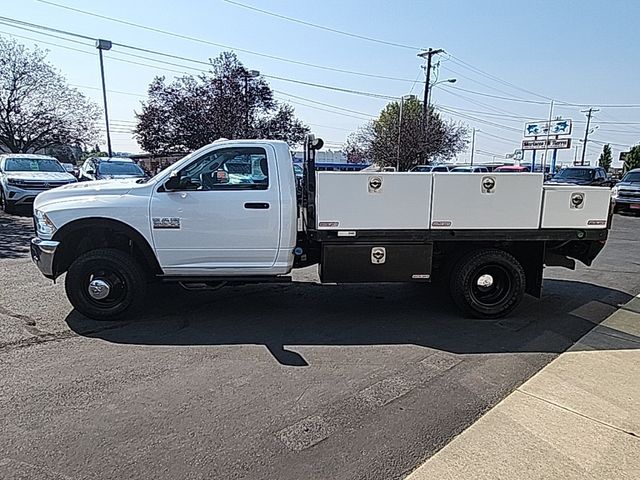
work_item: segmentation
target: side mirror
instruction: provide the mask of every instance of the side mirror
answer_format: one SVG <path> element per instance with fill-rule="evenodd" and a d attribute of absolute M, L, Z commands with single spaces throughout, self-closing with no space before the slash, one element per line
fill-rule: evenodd
<path fill-rule="evenodd" d="M 179 189 L 180 185 L 180 172 L 176 170 L 173 170 L 164 185 L 165 190 L 170 191 L 176 190 Z"/>

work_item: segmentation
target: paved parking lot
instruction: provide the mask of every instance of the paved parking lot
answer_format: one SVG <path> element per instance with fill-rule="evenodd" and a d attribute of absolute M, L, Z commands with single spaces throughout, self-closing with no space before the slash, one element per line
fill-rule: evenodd
<path fill-rule="evenodd" d="M 27 242 L 32 233 L 30 218 L 0 216 L 0 478 L 287 478 L 400 478 L 439 449 L 640 290 L 640 218 L 616 216 L 608 245 L 591 269 L 547 270 L 543 299 L 528 298 L 510 319 L 488 322 L 462 319 L 442 291 L 417 285 L 386 285 L 324 286 L 316 283 L 313 268 L 296 274 L 303 283 L 232 288 L 206 293 L 185 292 L 171 285 L 153 289 L 144 315 L 121 323 L 89 321 L 71 310 L 61 283 L 55 285 L 43 278 L 28 258 Z"/>

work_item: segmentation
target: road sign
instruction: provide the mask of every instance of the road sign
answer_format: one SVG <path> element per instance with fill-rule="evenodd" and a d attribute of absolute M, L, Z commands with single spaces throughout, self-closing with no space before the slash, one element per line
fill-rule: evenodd
<path fill-rule="evenodd" d="M 524 153 L 523 149 L 518 149 L 514 150 L 513 158 L 516 160 L 523 160 L 524 158 Z"/>
<path fill-rule="evenodd" d="M 522 140 L 522 150 L 543 150 L 547 148 L 550 149 L 567 149 L 571 148 L 571 138 L 563 138 L 559 139 L 549 138 L 547 147 L 547 138 L 532 140 Z"/>
<path fill-rule="evenodd" d="M 530 122 L 525 123 L 524 136 L 528 137 L 552 135 L 567 135 L 571 134 L 572 128 L 572 123 L 571 119 L 562 119 L 560 120 Z"/>

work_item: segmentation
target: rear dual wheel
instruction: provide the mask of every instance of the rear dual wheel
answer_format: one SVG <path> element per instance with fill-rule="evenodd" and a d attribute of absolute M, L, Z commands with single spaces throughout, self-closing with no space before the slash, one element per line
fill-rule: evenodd
<path fill-rule="evenodd" d="M 526 279 L 524 269 L 515 257 L 504 251 L 496 249 L 482 249 L 470 252 L 458 260 L 451 273 L 450 282 L 450 291 L 453 299 L 457 306 L 468 315 L 478 318 L 489 319 L 504 317 L 516 308 L 523 299 L 526 285 Z"/>

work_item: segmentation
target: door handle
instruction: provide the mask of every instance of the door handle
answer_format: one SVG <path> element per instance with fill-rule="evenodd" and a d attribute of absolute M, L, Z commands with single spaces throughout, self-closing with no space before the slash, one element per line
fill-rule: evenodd
<path fill-rule="evenodd" d="M 271 208 L 269 203 L 257 202 L 250 202 L 244 204 L 244 208 L 247 209 L 267 209 Z"/>

